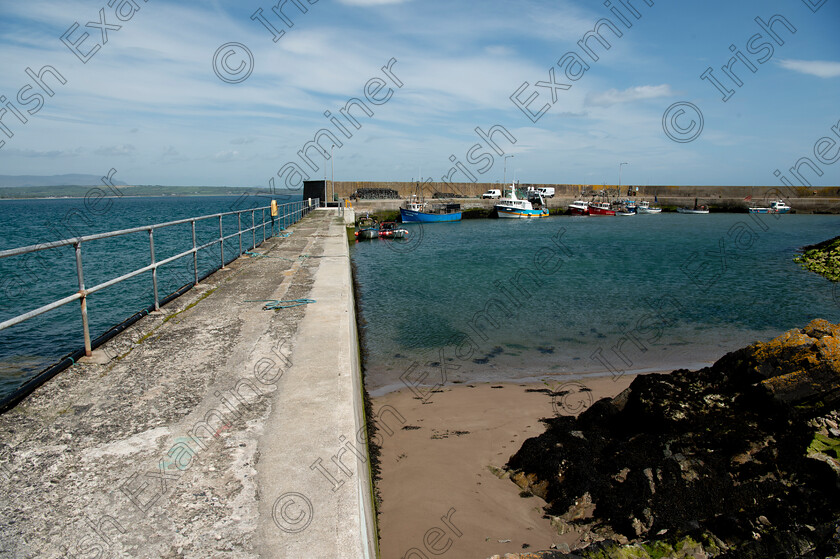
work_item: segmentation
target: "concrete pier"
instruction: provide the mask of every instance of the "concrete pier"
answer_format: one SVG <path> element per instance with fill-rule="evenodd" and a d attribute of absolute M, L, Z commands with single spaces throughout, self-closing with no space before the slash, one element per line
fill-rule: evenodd
<path fill-rule="evenodd" d="M 255 250 L 266 257 L 242 257 L 163 309 L 160 315 L 145 318 L 98 350 L 98 359 L 76 364 L 44 385 L 0 420 L 0 558 L 52 557 L 285 558 L 317 557 L 376 558 L 376 533 L 367 451 L 353 294 L 344 221 L 334 210 L 318 210 L 294 226 L 288 238 L 272 238 Z M 260 300 L 305 299 L 317 302 L 276 311 L 264 311 Z"/>

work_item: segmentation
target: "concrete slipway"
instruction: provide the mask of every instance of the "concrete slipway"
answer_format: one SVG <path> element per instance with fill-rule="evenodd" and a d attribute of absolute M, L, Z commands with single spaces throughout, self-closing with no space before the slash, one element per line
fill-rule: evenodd
<path fill-rule="evenodd" d="M 160 315 L 145 318 L 100 349 L 92 362 L 79 363 L 52 379 L 0 420 L 0 558 L 56 557 L 277 558 L 375 558 L 376 540 L 364 427 L 361 381 L 349 255 L 343 220 L 332 210 L 318 210 L 297 224 L 289 238 L 271 238 L 256 250 L 268 258 L 242 257 L 163 309 Z M 245 301 L 311 298 L 317 303 L 276 311 L 262 311 L 262 303 Z"/>

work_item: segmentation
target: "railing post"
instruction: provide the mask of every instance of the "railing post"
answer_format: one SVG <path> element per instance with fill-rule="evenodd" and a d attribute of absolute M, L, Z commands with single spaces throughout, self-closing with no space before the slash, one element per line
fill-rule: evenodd
<path fill-rule="evenodd" d="M 223 269 L 225 265 L 224 252 L 224 239 L 222 221 L 222 217 L 220 214 L 219 217 L 220 244 L 221 264 L 220 269 Z"/>
<path fill-rule="evenodd" d="M 267 241 L 266 240 L 265 223 L 265 210 L 264 207 L 261 211 L 262 226 L 263 236 L 263 242 Z"/>
<path fill-rule="evenodd" d="M 196 223 L 194 219 L 191 222 L 193 248 L 194 272 L 194 285 L 198 285 L 197 257 L 196 227 Z"/>
<path fill-rule="evenodd" d="M 255 222 L 255 210 L 252 210 L 252 233 L 253 239 L 252 248 L 256 248 L 256 243 Z"/>
<path fill-rule="evenodd" d="M 150 253 L 151 258 L 153 286 L 154 296 L 154 303 L 155 311 L 159 311 L 159 298 L 158 294 L 157 271 L 154 243 L 154 236 L 153 238 L 154 229 L 150 227 L 149 231 Z"/>
<path fill-rule="evenodd" d="M 243 254 L 242 243 L 242 239 L 241 218 L 241 212 L 239 212 L 240 213 L 237 213 L 238 224 L 238 228 L 239 250 L 239 255 Z"/>
<path fill-rule="evenodd" d="M 83 269 L 81 251 L 81 242 L 74 243 L 76 260 L 79 291 L 81 295 L 80 302 L 83 328 L 85 355 L 89 357 L 92 353 L 88 316 L 87 312 L 86 297 L 84 282 Z"/>

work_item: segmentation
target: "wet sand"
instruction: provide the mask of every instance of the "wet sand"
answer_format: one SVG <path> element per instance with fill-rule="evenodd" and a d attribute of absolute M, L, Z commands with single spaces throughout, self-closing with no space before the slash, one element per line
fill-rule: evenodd
<path fill-rule="evenodd" d="M 407 389 L 373 399 L 374 409 L 388 429 L 380 429 L 378 438 L 381 443 L 381 480 L 377 483 L 382 499 L 379 521 L 382 559 L 419 559 L 439 556 L 480 559 L 496 554 L 549 549 L 554 544 L 575 544 L 581 534 L 557 535 L 543 515 L 544 501 L 537 496 L 521 497 L 519 488 L 509 479 L 500 479 L 490 469 L 503 467 L 511 455 L 518 451 L 525 439 L 541 434 L 545 426 L 538 420 L 558 414 L 575 415 L 602 397 L 613 397 L 629 386 L 634 376 L 626 375 L 615 380 L 605 377 L 565 381 L 556 379 L 548 383 L 510 383 L 457 385 L 444 387 L 423 400 Z M 553 398 L 547 391 L 567 393 Z"/>

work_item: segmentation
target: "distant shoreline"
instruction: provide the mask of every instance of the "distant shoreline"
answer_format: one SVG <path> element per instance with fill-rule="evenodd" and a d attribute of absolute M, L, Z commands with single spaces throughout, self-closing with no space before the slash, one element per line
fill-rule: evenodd
<path fill-rule="evenodd" d="M 234 197 L 241 196 L 241 194 L 232 194 L 227 193 L 223 194 L 135 194 L 102 196 L 101 198 L 109 199 L 132 198 L 162 198 L 185 197 Z M 0 197 L 0 201 L 29 200 L 84 200 L 85 196 L 33 196 L 31 197 L 25 196 L 19 197 Z M 272 195 L 266 194 L 261 196 L 268 197 Z"/>

